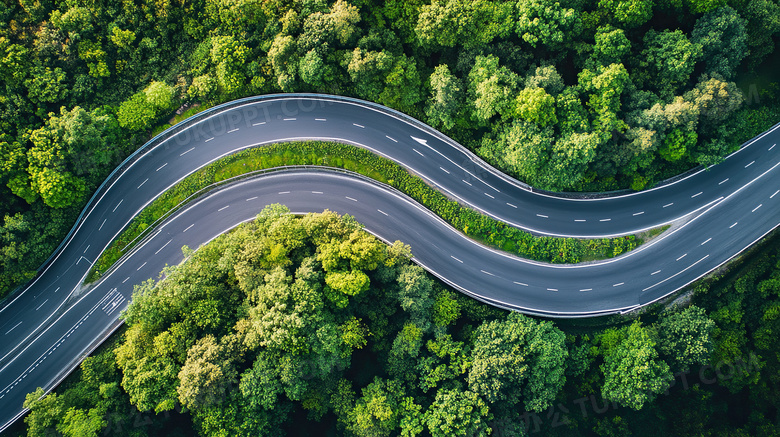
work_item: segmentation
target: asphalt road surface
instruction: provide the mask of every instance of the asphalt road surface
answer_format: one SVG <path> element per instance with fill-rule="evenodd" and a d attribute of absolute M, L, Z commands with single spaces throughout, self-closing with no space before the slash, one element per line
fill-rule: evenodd
<path fill-rule="evenodd" d="M 721 164 L 649 191 L 595 199 L 570 199 L 537 192 L 495 171 L 455 142 L 415 120 L 378 105 L 338 97 L 285 95 L 248 99 L 202 113 L 177 128 L 178 132 L 145 148 L 97 193 L 62 248 L 32 284 L 14 296 L 0 311 L 0 431 L 21 415 L 24 395 L 39 386 L 50 389 L 115 325 L 136 284 L 158 275 L 163 265 L 181 262 L 181 245 L 196 247 L 257 214 L 268 203 L 282 203 L 299 213 L 332 210 L 353 215 L 372 233 L 385 240 L 411 243 L 415 261 L 450 285 L 474 297 L 500 307 L 553 317 L 580 317 L 628 311 L 667 296 L 730 259 L 777 226 L 780 209 L 778 126 L 749 142 Z M 475 244 L 416 203 L 386 187 L 354 176 L 321 171 L 301 170 L 274 173 L 232 185 L 207 196 L 169 219 L 155 234 L 96 285 L 84 291 L 80 285 L 93 262 L 123 228 L 150 201 L 190 173 L 223 156 L 248 147 L 302 138 L 340 141 L 364 147 L 396 161 L 451 196 L 505 222 L 542 234 L 589 237 L 623 235 L 687 217 L 686 223 L 667 236 L 619 258 L 587 265 L 553 266 L 520 259 Z"/>

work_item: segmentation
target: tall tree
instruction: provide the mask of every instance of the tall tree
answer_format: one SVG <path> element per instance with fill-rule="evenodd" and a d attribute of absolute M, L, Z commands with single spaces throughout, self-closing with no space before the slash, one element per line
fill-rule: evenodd
<path fill-rule="evenodd" d="M 725 6 L 706 14 L 697 20 L 691 36 L 691 42 L 703 46 L 703 58 L 707 72 L 719 74 L 726 79 L 732 79 L 741 61 L 748 53 L 747 42 L 748 36 L 746 26 L 747 22 L 731 7 Z"/>
<path fill-rule="evenodd" d="M 604 352 L 604 363 L 600 366 L 605 378 L 601 393 L 605 399 L 616 402 L 622 405 L 638 410 L 668 388 L 673 377 L 668 365 L 659 358 L 655 348 L 656 344 L 651 338 L 646 328 L 637 321 L 625 328 L 609 330 L 602 337 L 601 341 Z"/>
<path fill-rule="evenodd" d="M 563 333 L 553 326 L 551 322 L 538 322 L 517 313 L 512 313 L 503 321 L 494 321 L 482 324 L 476 331 L 472 355 L 473 363 L 468 376 L 469 389 L 491 403 L 505 401 L 512 405 L 523 404 L 528 411 L 542 411 L 549 407 L 566 380 L 564 373 L 565 365 L 568 354 Z"/>

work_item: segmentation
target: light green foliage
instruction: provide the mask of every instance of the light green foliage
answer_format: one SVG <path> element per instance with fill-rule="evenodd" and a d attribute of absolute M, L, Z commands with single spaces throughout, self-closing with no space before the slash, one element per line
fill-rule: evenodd
<path fill-rule="evenodd" d="M 212 37 L 211 44 L 211 62 L 216 66 L 216 78 L 223 92 L 229 96 L 237 95 L 241 90 L 247 78 L 243 72 L 250 53 L 250 49 L 233 37 L 228 36 Z M 273 63 L 271 51 L 269 51 L 269 58 Z"/>
<path fill-rule="evenodd" d="M 517 5 L 517 23 L 516 32 L 522 39 L 533 47 L 541 45 L 553 48 L 559 47 L 566 41 L 570 34 L 578 24 L 579 20 L 577 12 L 573 9 L 562 7 L 559 2 L 550 2 L 538 0 L 518 0 Z"/>
<path fill-rule="evenodd" d="M 495 3 L 484 1 L 443 0 L 434 0 L 431 4 L 422 6 L 419 10 L 419 14 L 415 29 L 415 33 L 419 44 L 428 47 L 453 47 L 460 45 L 468 48 L 489 43 L 499 35 L 504 36 L 508 33 L 510 3 Z"/>
<path fill-rule="evenodd" d="M 148 128 L 151 123 L 155 118 L 155 112 L 153 107 L 146 102 L 146 93 L 140 92 L 135 94 L 129 99 L 125 101 L 121 104 L 117 113 L 117 118 L 120 125 L 124 128 L 136 131 Z"/>
<path fill-rule="evenodd" d="M 648 21 L 652 16 L 652 11 L 654 4 L 653 0 L 599 0 L 599 8 L 604 11 L 622 26 L 630 29 L 640 26 Z"/>
<path fill-rule="evenodd" d="M 425 110 L 428 119 L 428 123 L 435 127 L 442 127 L 446 129 L 451 129 L 455 124 L 455 120 L 462 104 L 463 94 L 463 88 L 458 78 L 453 75 L 446 64 L 441 64 L 436 67 L 429 80 L 432 94 L 427 103 Z"/>
<path fill-rule="evenodd" d="M 713 349 L 713 343 L 712 334 L 715 324 L 706 314 L 702 308 L 695 306 L 691 306 L 683 310 L 667 313 L 659 322 L 658 334 L 659 338 L 659 348 L 662 353 L 670 358 L 670 362 L 674 363 L 675 367 L 686 368 L 693 365 L 706 363 Z"/>
<path fill-rule="evenodd" d="M 557 123 L 557 119 L 555 113 L 555 98 L 549 94 L 542 88 L 526 88 L 518 93 L 516 100 L 516 116 L 522 119 L 536 124 L 542 128 Z"/>
<path fill-rule="evenodd" d="M 31 184 L 34 190 L 39 193 L 44 203 L 53 208 L 64 208 L 80 200 L 85 191 L 85 186 L 83 180 L 76 177 L 69 172 L 60 172 L 47 167 L 40 169 L 31 174 Z"/>
<path fill-rule="evenodd" d="M 647 329 L 642 326 L 640 322 L 635 322 L 625 328 L 608 330 L 601 336 L 601 347 L 603 351 L 604 359 L 601 369 L 604 375 L 604 384 L 602 388 L 602 394 L 605 399 L 616 402 L 624 406 L 638 410 L 668 388 L 673 377 L 668 365 L 658 357 L 658 353 L 655 348 L 656 344 L 651 338 Z"/>
<path fill-rule="evenodd" d="M 689 81 L 695 65 L 702 58 L 702 44 L 691 42 L 683 32 L 679 30 L 671 31 L 667 29 L 661 32 L 653 30 L 648 31 L 644 38 L 645 46 L 641 53 L 640 62 L 644 69 L 644 79 L 646 83 L 653 84 L 662 96 L 670 96 Z"/>
<path fill-rule="evenodd" d="M 93 17 L 89 9 L 85 7 L 78 7 L 69 7 L 64 13 L 59 10 L 53 11 L 50 18 L 53 25 L 62 31 L 67 33 L 72 40 L 79 40 L 83 36 L 87 36 L 93 32 Z"/>
<path fill-rule="evenodd" d="M 483 140 L 483 144 L 480 150 L 482 155 L 497 161 L 502 162 L 516 175 L 522 180 L 534 185 L 539 186 L 545 182 L 546 177 L 545 173 L 553 141 L 552 133 L 549 129 L 541 130 L 537 125 L 520 121 L 509 126 L 498 132 L 496 138 Z"/>
<path fill-rule="evenodd" d="M 724 6 L 701 17 L 696 23 L 691 36 L 691 42 L 703 46 L 703 59 L 708 73 L 716 73 L 727 79 L 732 79 L 743 58 L 748 55 L 746 22 L 732 7 Z"/>
<path fill-rule="evenodd" d="M 702 121 L 708 127 L 712 127 L 725 121 L 729 116 L 740 108 L 744 100 L 743 95 L 734 82 L 727 82 L 717 75 L 708 76 L 704 75 L 700 79 L 695 88 L 685 94 L 685 100 L 692 103 L 700 113 Z"/>
<path fill-rule="evenodd" d="M 136 34 L 131 30 L 123 30 L 118 27 L 114 27 L 109 37 L 112 42 L 121 49 L 130 50 L 132 44 L 136 38 Z"/>
<path fill-rule="evenodd" d="M 488 121 L 495 115 L 507 116 L 511 113 L 513 105 L 512 99 L 516 88 L 518 79 L 515 73 L 503 66 L 499 66 L 499 61 L 497 57 L 491 56 L 478 56 L 469 74 L 469 92 L 473 99 L 474 117 L 480 121 Z"/>
<path fill-rule="evenodd" d="M 674 162 L 679 160 L 686 155 L 687 150 L 692 149 L 695 145 L 697 141 L 697 133 L 688 131 L 679 128 L 671 131 L 666 137 L 664 141 L 663 146 L 658 149 L 660 154 L 666 161 Z"/>
<path fill-rule="evenodd" d="M 599 135 L 595 133 L 571 133 L 557 141 L 553 147 L 549 165 L 552 166 L 552 171 L 559 175 L 557 182 L 553 187 L 557 189 L 566 190 L 576 186 L 587 170 L 588 166 L 596 155 L 596 150 L 601 143 L 601 139 Z"/>
<path fill-rule="evenodd" d="M 106 62 L 107 55 L 98 41 L 80 41 L 78 45 L 78 52 L 79 58 L 83 60 L 88 66 L 90 75 L 96 78 L 107 77 L 111 75 Z"/>
<path fill-rule="evenodd" d="M 144 91 L 147 103 L 152 106 L 157 113 L 173 110 L 175 106 L 174 96 L 175 98 L 175 91 L 174 87 L 168 85 L 163 82 L 153 81 Z"/>
<path fill-rule="evenodd" d="M 470 391 L 440 389 L 436 394 L 435 400 L 426 413 L 425 417 L 427 425 L 432 437 L 463 436 L 488 436 L 492 432 L 487 423 L 492 419 L 487 405 L 478 395 Z"/>
<path fill-rule="evenodd" d="M 186 408 L 195 409 L 203 408 L 214 404 L 226 395 L 228 386 L 237 382 L 237 374 L 231 362 L 233 358 L 227 355 L 216 342 L 213 336 L 205 336 L 197 341 L 188 351 L 186 361 L 178 375 L 180 382 L 177 390 L 181 404 Z"/>
<path fill-rule="evenodd" d="M 475 392 L 489 402 L 506 401 L 513 405 L 522 404 L 529 411 L 542 411 L 549 407 L 566 380 L 564 373 L 566 359 L 568 355 L 564 342 L 564 334 L 553 326 L 551 322 L 538 322 L 517 313 L 511 313 L 505 321 L 495 321 L 482 324 L 476 331 L 472 355 L 473 363 L 468 375 L 469 390 Z"/>
<path fill-rule="evenodd" d="M 174 88 L 162 82 L 153 81 L 142 91 L 133 95 L 132 97 L 121 104 L 117 112 L 117 117 L 119 124 L 123 127 L 133 130 L 142 130 L 150 127 L 150 124 L 161 115 L 171 111 L 176 104 L 174 100 L 175 94 Z"/>

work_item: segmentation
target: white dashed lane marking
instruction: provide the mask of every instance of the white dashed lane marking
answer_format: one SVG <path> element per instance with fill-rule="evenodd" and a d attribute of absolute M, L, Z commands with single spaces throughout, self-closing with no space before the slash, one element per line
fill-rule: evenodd
<path fill-rule="evenodd" d="M 452 258 L 460 263 L 462 263 L 464 262 L 459 259 L 451 255 L 451 259 Z"/>
<path fill-rule="evenodd" d="M 138 189 L 139 189 L 150 179 L 148 178 L 140 184 L 137 188 Z"/>
<path fill-rule="evenodd" d="M 183 152 L 179 155 L 182 156 L 186 154 L 195 149 L 194 147 L 193 147 L 189 149 L 184 152 Z"/>
<path fill-rule="evenodd" d="M 158 172 L 163 168 L 168 165 L 167 164 L 166 162 L 165 164 L 164 164 L 158 168 L 157 167 L 156 172 Z"/>

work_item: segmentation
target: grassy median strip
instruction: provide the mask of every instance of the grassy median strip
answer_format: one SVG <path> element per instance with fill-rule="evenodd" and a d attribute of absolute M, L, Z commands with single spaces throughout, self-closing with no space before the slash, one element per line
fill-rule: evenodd
<path fill-rule="evenodd" d="M 192 174 L 157 198 L 141 212 L 99 258 L 87 278 L 87 283 L 95 281 L 123 255 L 130 250 L 138 239 L 152 224 L 189 197 L 205 187 L 224 180 L 254 171 L 289 165 L 321 165 L 341 168 L 359 173 L 391 186 L 405 193 L 469 236 L 489 246 L 530 259 L 554 263 L 575 263 L 610 258 L 631 250 L 641 244 L 641 239 L 633 235 L 609 239 L 580 239 L 536 236 L 505 224 L 449 199 L 445 195 L 428 185 L 421 179 L 390 160 L 354 146 L 330 142 L 308 141 L 304 142 L 279 143 L 245 150 L 223 158 Z"/>

